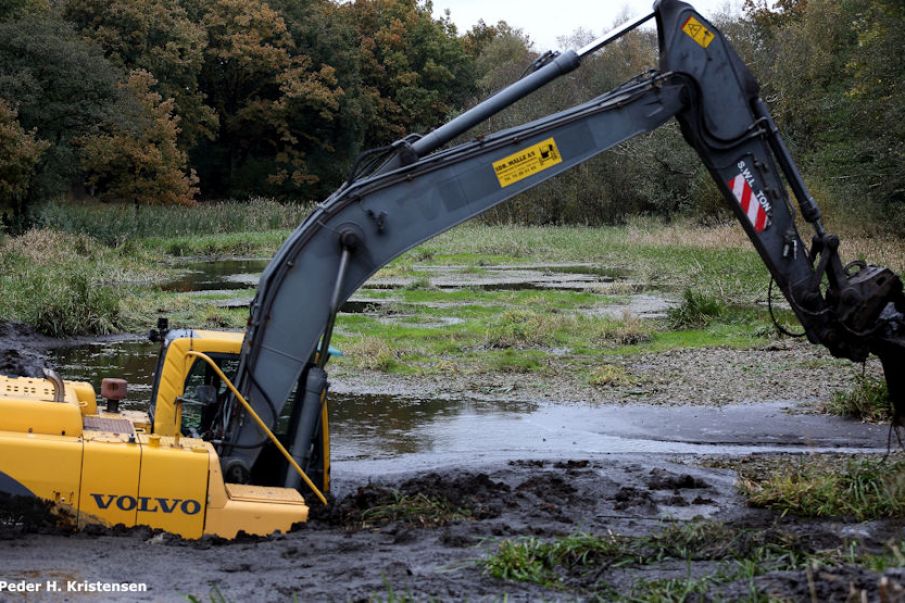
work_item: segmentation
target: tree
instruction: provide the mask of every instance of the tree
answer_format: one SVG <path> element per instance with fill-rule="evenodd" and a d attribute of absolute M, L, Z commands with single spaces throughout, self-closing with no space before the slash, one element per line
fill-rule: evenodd
<path fill-rule="evenodd" d="M 218 119 L 212 108 L 205 104 L 198 81 L 203 63 L 203 55 L 207 40 L 206 32 L 200 24 L 192 21 L 178 0 L 64 0 L 63 11 L 65 18 L 75 23 L 83 33 L 101 47 L 110 61 L 126 70 L 145 70 L 150 72 L 158 83 L 154 86 L 164 99 L 175 98 L 175 112 L 181 119 L 180 144 L 183 149 L 188 149 L 200 138 L 214 136 Z"/>
<path fill-rule="evenodd" d="M 852 105 L 852 133 L 858 140 L 858 153 L 856 163 L 849 169 L 849 174 L 860 179 L 877 199 L 895 210 L 899 228 L 905 228 L 905 173 L 902 169 L 905 162 L 905 67 L 900 60 L 890 59 L 905 56 L 905 40 L 901 37 L 905 26 L 905 4 L 897 0 L 876 0 L 869 5 L 858 22 L 858 43 L 852 47 L 851 57 L 846 66 L 852 80 L 846 97 Z"/>
<path fill-rule="evenodd" d="M 788 25 L 803 17 L 808 8 L 808 0 L 745 0 L 743 6 L 746 13 L 761 27 L 772 28 Z"/>
<path fill-rule="evenodd" d="M 116 105 L 122 95 L 115 85 L 122 74 L 104 58 L 101 51 L 80 37 L 71 25 L 49 13 L 0 23 L 0 95 L 16 107 L 19 121 L 26 130 L 35 130 L 36 136 L 51 143 L 37 166 L 33 185 L 29 190 L 27 201 L 68 192 L 78 179 L 78 159 L 73 140 L 94 131 L 117 113 Z"/>
<path fill-rule="evenodd" d="M 21 224 L 24 218 L 24 200 L 28 192 L 35 169 L 41 156 L 50 144 L 45 141 L 36 140 L 34 130 L 26 131 L 18 122 L 16 112 L 7 101 L 0 99 L 0 205 L 12 208 L 13 212 L 11 220 L 4 215 L 7 227 L 16 227 Z"/>
<path fill-rule="evenodd" d="M 150 205 L 191 204 L 197 192 L 195 174 L 185 175 L 187 156 L 177 145 L 178 119 L 173 113 L 175 103 L 172 98 L 165 101 L 152 89 L 156 82 L 148 71 L 134 71 L 120 87 L 127 93 L 122 120 L 108 132 L 86 136 L 79 141 L 83 152 L 81 164 L 87 175 L 86 181 L 104 201 L 130 201 L 138 205 Z"/>
<path fill-rule="evenodd" d="M 430 3 L 423 4 L 415 0 L 356 0 L 343 6 L 358 31 L 362 89 L 367 127 L 364 137 L 365 146 L 385 145 L 409 133 L 429 131 L 440 124 L 463 106 L 474 90 L 473 63 L 449 18 L 434 20 Z"/>
<path fill-rule="evenodd" d="M 313 65 L 323 65 L 332 67 L 337 89 L 344 91 L 337 97 L 337 108 L 326 121 L 312 116 L 305 130 L 315 131 L 326 152 L 309 152 L 305 159 L 308 169 L 319 177 L 319 182 L 308 187 L 313 197 L 319 199 L 329 194 L 347 175 L 354 160 L 363 149 L 370 119 L 370 97 L 364 89 L 362 81 L 361 56 L 359 52 L 359 32 L 348 9 L 330 0 L 270 0 L 269 5 L 282 15 L 295 46 L 295 53 L 307 57 Z"/>
<path fill-rule="evenodd" d="M 319 178 L 307 167 L 306 156 L 312 152 L 329 154 L 332 149 L 319 135 L 335 116 L 343 90 L 337 86 L 333 68 L 316 64 L 308 57 L 297 53 L 293 40 L 281 16 L 265 3 L 242 0 L 214 0 L 207 5 L 202 23 L 209 35 L 201 77 L 201 88 L 221 118 L 217 140 L 201 146 L 194 154 L 209 194 L 251 195 L 265 193 L 305 195 L 307 187 Z"/>
<path fill-rule="evenodd" d="M 784 133 L 811 180 L 838 202 L 835 206 L 864 223 L 864 216 L 872 213 L 892 230 L 905 228 L 905 177 L 901 169 L 905 156 L 905 102 L 901 87 L 905 74 L 900 63 L 889 59 L 905 52 L 900 32 L 905 23 L 905 6 L 895 0 L 811 0 L 794 3 L 779 15 L 794 18 L 766 19 L 758 12 L 750 13 L 762 41 L 755 69 L 764 85 L 764 93 Z"/>

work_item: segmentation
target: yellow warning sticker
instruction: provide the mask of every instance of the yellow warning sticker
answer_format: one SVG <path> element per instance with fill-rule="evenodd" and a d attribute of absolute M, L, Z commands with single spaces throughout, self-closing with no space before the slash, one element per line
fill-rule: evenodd
<path fill-rule="evenodd" d="M 701 46 L 706 49 L 715 38 L 715 34 L 707 29 L 703 24 L 692 16 L 688 18 L 682 27 L 682 31 L 686 33 L 690 37 Z"/>
<path fill-rule="evenodd" d="M 498 160 L 492 164 L 496 175 L 501 187 L 505 188 L 526 178 L 561 163 L 562 159 L 555 142 L 552 137 Z"/>

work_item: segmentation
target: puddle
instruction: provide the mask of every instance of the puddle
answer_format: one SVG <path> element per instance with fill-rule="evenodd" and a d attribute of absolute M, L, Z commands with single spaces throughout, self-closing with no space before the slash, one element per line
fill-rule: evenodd
<path fill-rule="evenodd" d="M 230 259 L 224 260 L 183 263 L 180 267 L 187 270 L 186 274 L 161 286 L 161 290 L 175 292 L 184 292 L 243 289 L 256 286 L 261 273 L 270 261 L 266 259 Z"/>
<path fill-rule="evenodd" d="M 643 318 L 665 318 L 670 309 L 679 305 L 679 302 L 657 296 L 640 294 L 631 296 L 628 302 L 623 304 L 609 304 L 593 308 L 588 314 L 620 319 L 627 313 Z"/>
<path fill-rule="evenodd" d="M 48 361 L 66 380 L 89 381 L 99 393 L 102 378 L 111 377 L 122 378 L 128 380 L 128 397 L 123 403 L 124 408 L 140 410 L 146 410 L 150 401 L 152 381 L 160 345 L 143 339 L 123 342 L 90 344 L 51 350 L 47 352 Z"/>
<path fill-rule="evenodd" d="M 594 405 L 441 400 L 402 400 L 384 396 L 358 396 L 331 394 L 331 416 L 334 462 L 351 471 L 399 472 L 449 465 L 466 465 L 529 458 L 580 458 L 619 454 L 698 454 L 740 455 L 771 452 L 850 452 L 885 451 L 886 428 L 818 415 L 789 415 L 790 403 L 728 406 L 723 408 L 678 406 L 668 407 L 641 404 L 629 406 L 598 406 Z"/>

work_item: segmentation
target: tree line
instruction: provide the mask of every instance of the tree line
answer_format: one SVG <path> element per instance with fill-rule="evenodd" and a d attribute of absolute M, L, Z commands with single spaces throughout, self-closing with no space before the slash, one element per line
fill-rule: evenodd
<path fill-rule="evenodd" d="M 519 76 L 536 57 L 529 36 L 503 22 L 459 32 L 447 17 L 434 19 L 430 3 L 417 0 L 135 0 L 0 0 L 0 204 L 12 210 L 12 223 L 28 220 L 28 208 L 43 200 L 65 198 L 148 204 L 189 204 L 197 200 L 265 196 L 298 201 L 319 200 L 337 188 L 362 150 L 388 144 L 411 132 L 426 132 Z M 902 66 L 905 9 L 899 0 L 747 0 L 744 14 L 716 18 L 764 85 L 764 93 L 799 160 L 819 191 L 852 207 L 870 198 L 870 210 L 901 217 L 905 196 Z M 718 215 L 723 202 L 698 160 L 671 125 L 621 146 L 493 212 L 489 219 L 545 224 L 617 222 L 634 213 Z M 656 34 L 642 29 L 588 61 L 585 66 L 491 119 L 482 132 L 514 125 L 591 98 L 656 65 Z M 579 30 L 561 40 L 565 46 L 578 46 L 594 36 Z"/>

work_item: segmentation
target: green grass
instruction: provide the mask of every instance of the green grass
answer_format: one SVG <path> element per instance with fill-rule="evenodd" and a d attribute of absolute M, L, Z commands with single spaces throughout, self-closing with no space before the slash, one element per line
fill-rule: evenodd
<path fill-rule="evenodd" d="M 546 355 L 540 352 L 532 350 L 522 351 L 517 352 L 510 349 L 493 352 L 488 352 L 485 366 L 492 372 L 521 374 L 528 373 L 534 373 L 542 371 L 545 365 Z"/>
<path fill-rule="evenodd" d="M 278 202 L 269 199 L 257 198 L 246 201 L 206 202 L 190 206 L 171 206 L 137 207 L 127 204 L 74 203 L 49 203 L 36 210 L 36 220 L 43 227 L 70 233 L 88 235 L 108 245 L 120 245 L 126 240 L 138 238 L 188 236 L 196 237 L 228 233 L 241 233 L 293 229 L 310 213 L 313 206 Z"/>
<path fill-rule="evenodd" d="M 155 254 L 161 261 L 167 256 L 177 257 L 196 256 L 218 257 L 227 256 L 243 256 L 270 257 L 290 234 L 291 229 L 254 232 L 229 233 L 216 235 L 208 234 L 141 238 L 137 245 Z"/>
<path fill-rule="evenodd" d="M 547 374 L 553 371 L 577 375 L 591 386 L 632 385 L 636 381 L 626 374 L 615 375 L 600 366 L 618 364 L 612 358 L 684 348 L 728 347 L 743 348 L 767 342 L 773 333 L 765 309 L 729 305 L 719 318 L 700 328 L 672 330 L 665 321 L 642 320 L 628 313 L 618 318 L 592 310 L 610 303 L 624 303 L 627 298 L 619 296 L 600 296 L 584 291 L 515 291 L 403 289 L 391 291 L 367 290 L 366 297 L 397 300 L 379 306 L 377 315 L 356 314 L 340 316 L 335 343 L 341 348 L 352 352 L 340 362 L 355 367 L 409 375 L 442 375 L 452 370 L 457 374 L 478 374 L 490 372 Z M 444 319 L 454 319 L 458 324 L 443 324 Z"/>
<path fill-rule="evenodd" d="M 683 292 L 683 300 L 680 306 L 668 309 L 668 324 L 675 329 L 682 329 L 700 327 L 705 327 L 719 319 L 726 314 L 726 307 L 724 303 L 715 297 L 688 289 Z"/>
<path fill-rule="evenodd" d="M 825 411 L 830 414 L 844 416 L 874 423 L 887 423 L 891 418 L 892 413 L 887 385 L 884 379 L 868 376 L 859 376 L 854 387 L 848 391 L 834 393 L 833 397 L 825 406 Z"/>
<path fill-rule="evenodd" d="M 750 505 L 772 509 L 784 514 L 812 517 L 832 517 L 851 518 L 861 521 L 883 518 L 905 518 L 905 460 L 885 461 L 876 458 L 842 460 L 836 457 L 804 457 L 795 461 L 784 459 L 764 468 L 759 466 L 756 471 L 740 470 L 740 488 Z"/>
<path fill-rule="evenodd" d="M 412 495 L 397 492 L 392 493 L 394 497 L 392 501 L 370 507 L 361 514 L 360 520 L 362 528 L 380 527 L 393 522 L 402 522 L 408 525 L 425 528 L 442 526 L 450 522 L 467 518 L 471 515 L 467 510 L 457 508 L 447 501 L 436 499 L 420 493 Z"/>
<path fill-rule="evenodd" d="M 689 522 L 675 523 L 648 535 L 593 534 L 581 532 L 551 539 L 527 538 L 506 539 L 499 542 L 496 550 L 479 561 L 485 573 L 499 580 L 529 582 L 554 590 L 585 594 L 593 594 L 606 600 L 643 603 L 697 600 L 722 600 L 719 588 L 734 582 L 750 583 L 747 601 L 768 601 L 768 597 L 756 588 L 754 578 L 769 572 L 810 571 L 815 567 L 861 566 L 875 571 L 905 566 L 905 542 L 891 542 L 883 552 L 840 537 L 838 546 L 811 543 L 797 531 L 787 531 L 777 526 L 741 527 L 712 520 L 695 519 Z M 615 572 L 625 578 L 627 572 L 639 571 L 639 575 L 655 573 L 660 565 L 672 572 L 678 564 L 684 564 L 687 573 L 683 577 L 633 580 L 631 589 L 619 591 L 608 581 Z"/>
<path fill-rule="evenodd" d="M 719 576 L 705 576 L 697 578 L 689 577 L 682 578 L 660 579 L 638 581 L 627 595 L 618 598 L 630 603 L 684 603 L 697 600 L 708 600 L 705 596 L 712 587 L 721 581 Z M 768 600 L 765 596 L 764 599 L 754 599 L 755 601 Z"/>
<path fill-rule="evenodd" d="M 548 587 L 559 587 L 562 582 L 561 569 L 567 572 L 576 572 L 588 567 L 626 563 L 633 560 L 633 556 L 626 548 L 626 540 L 613 536 L 600 536 L 584 533 L 576 533 L 560 539 L 546 540 L 535 538 L 502 541 L 499 545 L 497 551 L 483 561 L 484 570 L 495 579 L 529 582 Z"/>
<path fill-rule="evenodd" d="M 138 286 L 154 283 L 161 278 L 162 272 L 146 265 L 143 258 L 123 255 L 83 235 L 70 235 L 48 230 L 33 230 L 19 237 L 5 239 L 0 246 L 0 314 L 6 320 L 24 323 L 44 334 L 59 337 L 84 334 L 105 334 L 123 329 L 128 323 L 123 299 L 127 292 L 120 286 L 126 282 Z"/>

